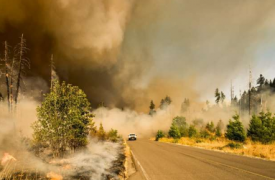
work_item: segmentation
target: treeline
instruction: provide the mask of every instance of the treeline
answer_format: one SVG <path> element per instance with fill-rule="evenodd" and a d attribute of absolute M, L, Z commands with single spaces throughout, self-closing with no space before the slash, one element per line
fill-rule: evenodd
<path fill-rule="evenodd" d="M 250 114 L 248 115 L 258 114 L 262 111 L 266 111 L 267 110 L 271 107 L 272 103 L 272 98 L 275 94 L 275 77 L 273 80 L 269 80 L 265 78 L 261 73 L 260 76 L 257 80 L 256 82 L 257 86 L 251 86 L 248 90 L 241 93 L 239 98 L 238 100 L 237 96 L 231 97 L 231 106 L 235 107 L 238 111 L 241 116 L 243 115 Z M 225 97 L 224 93 L 219 91 L 219 89 L 216 89 L 215 94 L 215 101 L 218 105 L 219 103 L 223 104 Z"/>
<path fill-rule="evenodd" d="M 221 120 L 215 125 L 212 121 L 205 124 L 203 120 L 204 119 L 196 119 L 190 124 L 187 123 L 186 118 L 181 116 L 176 116 L 172 121 L 172 123 L 168 132 L 169 133 L 166 133 L 160 130 L 158 131 L 156 136 L 156 140 L 158 140 L 158 139 L 166 136 L 171 138 L 178 139 L 182 137 L 199 138 L 206 138 L 213 139 L 213 138 L 222 136 L 224 129 L 224 125 L 222 121 Z"/>
<path fill-rule="evenodd" d="M 159 107 L 159 109 L 163 110 L 167 108 L 172 102 L 171 98 L 168 96 L 164 97 L 166 98 L 161 99 Z M 153 116 L 156 112 L 156 106 L 153 101 L 154 100 L 151 100 L 149 108 L 150 109 L 149 111 L 149 115 Z"/>
<path fill-rule="evenodd" d="M 271 97 L 275 95 L 275 77 L 272 81 L 267 79 L 261 74 L 259 78 L 257 80 L 257 86 L 253 87 L 249 90 L 243 92 L 241 97 L 238 101 L 235 97 L 235 103 L 240 109 L 240 113 L 242 114 L 250 111 L 250 114 L 257 114 L 262 111 L 268 110 Z"/>
<path fill-rule="evenodd" d="M 269 79 L 266 79 L 261 73 L 260 76 L 257 80 L 256 82 L 256 86 L 252 86 L 247 90 L 240 93 L 240 97 L 239 98 L 232 92 L 232 96 L 230 100 L 231 102 L 231 106 L 227 106 L 232 108 L 232 110 L 237 111 L 240 116 L 244 116 L 249 115 L 258 114 L 262 111 L 266 111 L 271 109 L 273 104 L 272 104 L 275 99 L 275 77 L 273 80 Z M 226 97 L 223 91 L 221 91 L 217 88 L 216 87 L 214 94 L 216 106 L 210 106 L 210 102 L 207 100 L 205 104 L 206 106 L 207 107 L 202 110 L 204 111 L 211 110 L 211 107 L 220 107 L 218 106 L 225 108 L 225 101 Z M 187 98 L 185 98 L 181 106 L 181 113 L 186 113 L 189 109 L 191 104 L 191 100 Z"/>
<path fill-rule="evenodd" d="M 166 133 L 160 130 L 156 133 L 156 140 L 157 142 L 160 138 L 167 137 L 176 139 L 180 139 L 182 137 L 198 138 L 203 138 L 207 139 L 214 140 L 219 137 L 223 137 L 231 140 L 241 142 L 245 142 L 247 138 L 248 138 L 255 142 L 260 142 L 264 144 L 268 144 L 275 141 L 275 117 L 272 113 L 268 112 L 262 112 L 257 115 L 253 115 L 250 121 L 248 129 L 245 129 L 243 125 L 239 115 L 234 115 L 232 119 L 230 119 L 228 125 L 227 123 L 226 128 L 224 124 L 221 120 L 216 124 L 213 122 L 209 122 L 205 124 L 202 119 L 196 119 L 190 124 L 187 123 L 185 118 L 181 116 L 175 117 L 172 122 L 171 126 L 168 132 Z"/>

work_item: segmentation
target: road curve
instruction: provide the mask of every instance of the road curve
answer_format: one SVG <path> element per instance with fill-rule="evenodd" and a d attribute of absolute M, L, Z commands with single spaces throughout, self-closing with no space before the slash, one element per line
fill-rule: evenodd
<path fill-rule="evenodd" d="M 271 179 L 275 180 L 275 162 L 241 156 L 230 154 L 214 151 L 206 150 L 198 148 L 158 142 L 152 141 L 145 139 L 139 139 L 136 141 L 129 141 L 127 142 L 131 149 L 136 161 L 137 171 L 134 175 L 129 178 L 131 180 L 198 180 L 240 180 L 256 180 Z"/>

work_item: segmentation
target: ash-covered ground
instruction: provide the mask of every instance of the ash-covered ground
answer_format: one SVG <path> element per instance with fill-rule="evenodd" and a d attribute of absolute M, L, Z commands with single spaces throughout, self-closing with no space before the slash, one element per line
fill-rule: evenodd
<path fill-rule="evenodd" d="M 39 158 L 33 155 L 33 152 L 23 150 L 22 152 L 17 152 L 12 155 L 8 153 L 4 153 L 1 161 L 0 178 L 4 180 L 11 179 L 30 179 L 34 180 L 39 179 L 66 180 L 74 179 L 87 180 L 98 180 L 121 179 L 124 177 L 124 166 L 125 158 L 123 141 L 115 142 L 102 142 L 95 140 L 91 140 L 87 148 L 81 150 L 71 155 L 67 155 L 63 158 L 52 158 L 52 153 L 46 148 L 42 148 L 39 153 Z"/>

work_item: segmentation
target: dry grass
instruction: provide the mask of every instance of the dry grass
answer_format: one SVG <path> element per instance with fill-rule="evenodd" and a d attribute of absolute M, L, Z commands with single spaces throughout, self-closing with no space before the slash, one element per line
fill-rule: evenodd
<path fill-rule="evenodd" d="M 231 148 L 227 145 L 230 143 L 237 143 L 222 137 L 214 140 L 195 138 L 188 138 L 184 137 L 182 138 L 177 140 L 170 138 L 163 138 L 159 139 L 160 142 L 173 143 L 181 144 L 190 146 L 199 147 L 206 149 L 214 150 L 218 150 L 235 154 L 242 155 L 257 157 L 271 160 L 275 161 L 275 143 L 270 144 L 266 145 L 248 140 L 244 143 L 238 143 L 241 145 L 240 148 Z"/>

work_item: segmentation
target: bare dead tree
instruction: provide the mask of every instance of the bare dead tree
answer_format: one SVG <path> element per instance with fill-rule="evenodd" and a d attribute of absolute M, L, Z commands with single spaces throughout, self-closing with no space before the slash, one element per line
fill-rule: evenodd
<path fill-rule="evenodd" d="M 6 81 L 7 93 L 8 109 L 10 110 L 10 96 L 9 85 L 10 87 L 9 80 L 9 67 L 8 63 L 9 59 L 9 54 L 8 50 L 9 51 L 7 42 L 6 40 L 4 44 L 5 48 L 4 55 L 5 71 L 5 77 Z"/>
<path fill-rule="evenodd" d="M 28 59 L 24 57 L 27 50 L 26 45 L 26 41 L 23 36 L 23 33 L 20 39 L 20 43 L 18 45 L 18 56 L 19 64 L 17 80 L 16 85 L 15 101 L 15 105 L 16 105 L 18 101 L 19 91 L 20 91 L 22 78 L 22 74 L 26 68 L 30 68 L 30 64 Z"/>
<path fill-rule="evenodd" d="M 249 112 L 249 118 L 251 115 L 251 97 L 252 83 L 252 72 L 250 66 L 249 67 L 249 90 L 248 91 L 249 101 L 248 105 L 250 106 L 248 106 Z"/>
<path fill-rule="evenodd" d="M 14 71 L 15 57 L 13 57 L 11 68 L 10 73 L 10 108 L 12 112 L 13 110 L 13 97 L 14 99 L 13 94 L 13 83 Z"/>

